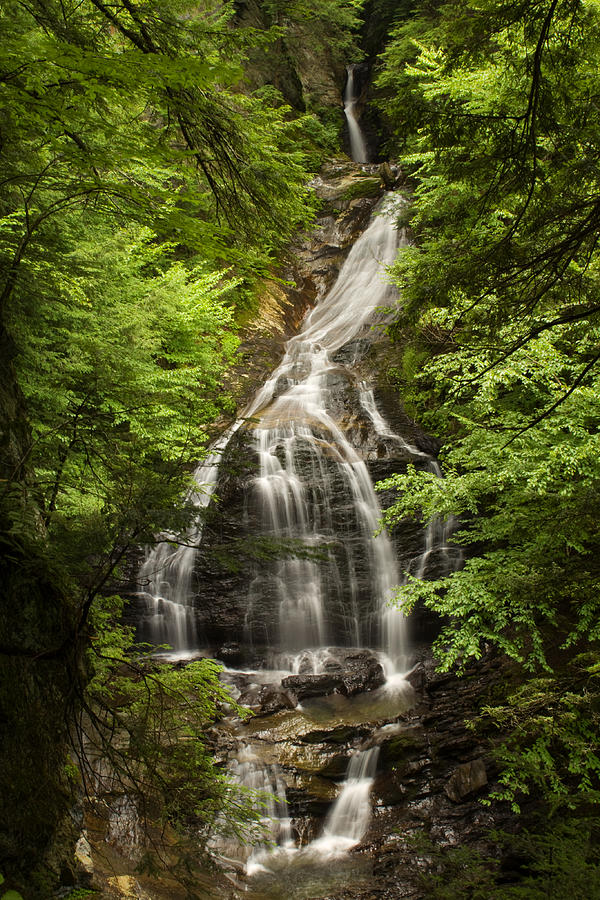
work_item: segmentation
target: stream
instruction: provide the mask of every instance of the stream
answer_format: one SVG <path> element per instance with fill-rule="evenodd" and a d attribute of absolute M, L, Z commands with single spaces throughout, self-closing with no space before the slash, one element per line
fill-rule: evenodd
<path fill-rule="evenodd" d="M 453 523 L 432 522 L 403 552 L 378 525 L 381 511 L 372 471 L 384 456 L 392 470 L 409 462 L 442 476 L 435 457 L 392 428 L 377 405 L 376 393 L 360 367 L 397 297 L 385 270 L 408 240 L 395 225 L 405 198 L 389 192 L 376 204 L 366 228 L 351 247 L 333 286 L 306 315 L 297 334 L 288 341 L 282 360 L 235 423 L 225 433 L 195 472 L 196 487 L 188 497 L 199 509 L 198 522 L 186 536 L 185 545 L 172 546 L 167 534 L 147 555 L 138 577 L 146 604 L 145 638 L 158 645 L 169 644 L 171 658 L 189 658 L 204 652 L 225 662 L 224 678 L 236 699 L 256 713 L 246 724 L 233 717 L 222 724 L 221 759 L 236 780 L 261 797 L 265 839 L 255 847 L 226 845 L 216 847 L 243 896 L 285 900 L 324 896 L 351 879 L 354 884 L 369 880 L 369 858 L 356 852 L 369 830 L 373 811 L 372 788 L 378 772 L 380 748 L 403 731 L 401 717 L 413 703 L 413 691 L 406 677 L 412 666 L 410 631 L 403 613 L 390 604 L 394 589 L 409 573 L 426 579 L 432 561 L 448 570 L 460 564 L 460 553 L 450 542 Z M 241 534 L 296 548 L 291 552 L 241 563 L 242 571 L 229 588 L 234 629 L 217 642 L 202 591 L 210 563 L 203 560 L 203 519 L 214 495 L 225 496 L 227 471 L 240 451 L 249 462 L 236 483 L 234 518 Z M 356 118 L 352 67 L 348 69 L 345 103 L 355 161 L 366 162 L 366 146 Z"/>

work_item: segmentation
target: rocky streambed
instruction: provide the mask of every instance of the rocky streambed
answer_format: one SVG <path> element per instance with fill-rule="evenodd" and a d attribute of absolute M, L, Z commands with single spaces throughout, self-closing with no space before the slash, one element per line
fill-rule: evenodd
<path fill-rule="evenodd" d="M 430 650 L 424 645 L 416 650 L 416 663 L 405 679 L 399 677 L 385 682 L 376 655 L 363 651 L 333 651 L 330 671 L 323 677 L 306 673 L 282 677 L 274 671 L 259 673 L 226 672 L 224 678 L 255 713 L 246 723 L 227 721 L 210 736 L 221 759 L 242 780 L 252 771 L 262 776 L 246 782 L 269 792 L 278 799 L 268 810 L 273 820 L 272 847 L 241 851 L 234 862 L 230 856 L 224 866 L 232 883 L 227 896 L 275 900 L 329 900 L 381 898 L 427 898 L 422 876 L 436 867 L 436 853 L 465 846 L 486 855 L 500 853 L 489 832 L 496 828 L 514 828 L 514 818 L 505 802 L 482 805 L 496 774 L 489 734 L 475 735 L 468 725 L 485 702 L 501 688 L 506 675 L 498 659 L 490 655 L 468 669 L 463 677 L 437 674 Z M 360 841 L 334 841 L 328 829 L 332 810 L 347 785 L 349 765 L 360 753 L 375 756 L 365 799 L 369 809 L 354 807 L 353 816 L 364 816 Z M 284 834 L 279 825 L 285 819 Z"/>
<path fill-rule="evenodd" d="M 207 900 L 429 900 L 426 876 L 438 870 L 445 852 L 467 848 L 498 859 L 509 875 L 515 861 L 505 857 L 491 833 L 494 829 L 517 830 L 517 821 L 506 802 L 481 803 L 497 785 L 493 749 L 499 736 L 469 728 L 482 706 L 504 693 L 510 674 L 492 653 L 468 667 L 463 677 L 437 673 L 428 645 L 415 648 L 415 664 L 408 676 L 385 684 L 376 654 L 362 650 L 332 649 L 330 670 L 325 677 L 271 670 L 226 670 L 222 677 L 234 693 L 254 714 L 245 720 L 227 716 L 206 735 L 218 761 L 232 776 L 258 792 L 269 834 L 268 842 L 252 848 L 234 842 L 213 847 L 219 861 L 217 871 L 198 874 L 196 889 Z M 135 871 L 146 843 L 135 814 L 125 798 L 118 804 L 113 796 L 96 802 L 86 821 L 86 836 L 78 851 L 102 897 L 141 900 L 185 900 L 186 892 L 168 877 L 151 877 Z M 359 841 L 327 840 L 326 829 L 332 811 L 348 783 L 348 766 L 361 754 L 370 756 L 369 782 L 360 811 L 362 832 Z"/>

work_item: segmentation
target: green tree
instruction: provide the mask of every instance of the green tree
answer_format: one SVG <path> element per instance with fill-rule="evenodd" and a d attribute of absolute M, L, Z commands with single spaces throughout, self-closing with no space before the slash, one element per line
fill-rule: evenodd
<path fill-rule="evenodd" d="M 234 311 L 294 230 L 312 217 L 307 165 L 320 131 L 311 118 L 308 139 L 288 109 L 241 90 L 248 46 L 272 37 L 232 28 L 230 4 L 176 2 L 74 3 L 7 0 L 1 10 L 0 112 L 0 519 L 2 606 L 0 625 L 0 792 L 5 799 L 0 847 L 4 870 L 28 896 L 49 896 L 62 870 L 71 867 L 73 786 L 67 776 L 68 738 L 90 674 L 85 652 L 94 602 L 113 576 L 128 547 L 169 525 L 183 527 L 192 510 L 168 513 L 189 479 L 189 462 L 201 456 L 206 427 L 227 401 L 217 398 L 219 375 L 234 349 Z"/>
<path fill-rule="evenodd" d="M 494 715 L 514 729 L 502 795 L 514 802 L 532 783 L 541 784 L 557 803 L 598 798 L 597 689 L 594 657 L 582 666 L 574 657 L 588 648 L 597 654 L 600 625 L 597 511 L 600 488 L 598 456 L 598 264 L 596 219 L 600 210 L 599 131 L 595 110 L 600 94 L 597 4 L 551 0 L 516 4 L 490 0 L 477 4 L 455 0 L 426 7 L 421 17 L 399 28 L 385 54 L 381 88 L 390 91 L 394 76 L 411 85 L 404 112 L 400 101 L 390 110 L 416 184 L 411 223 L 415 241 L 392 268 L 403 297 L 393 332 L 405 355 L 397 372 L 411 404 L 430 430 L 444 438 L 444 479 L 413 470 L 386 483 L 402 491 L 397 504 L 385 514 L 389 525 L 403 515 L 462 517 L 456 540 L 467 549 L 463 569 L 433 583 L 410 582 L 398 595 L 409 606 L 420 600 L 449 618 L 437 646 L 445 668 L 480 655 L 483 642 L 495 644 L 522 666 L 523 678 L 547 677 L 536 701 L 536 681 Z"/>
<path fill-rule="evenodd" d="M 203 896 L 198 884 L 198 873 L 214 865 L 208 843 L 216 838 L 234 837 L 239 841 L 257 841 L 264 836 L 257 808 L 257 798 L 248 790 L 230 780 L 225 771 L 216 764 L 211 753 L 210 728 L 226 713 L 248 714 L 233 702 L 226 688 L 219 682 L 220 665 L 210 659 L 197 660 L 179 669 L 145 654 L 139 646 L 132 657 L 133 629 L 121 624 L 123 601 L 117 597 L 100 598 L 91 611 L 92 634 L 87 656 L 91 677 L 80 699 L 80 713 L 74 722 L 74 739 L 79 744 L 83 784 L 93 803 L 100 794 L 100 811 L 111 794 L 125 800 L 134 808 L 141 826 L 139 870 L 154 873 L 165 868 L 186 888 L 190 897 Z"/>

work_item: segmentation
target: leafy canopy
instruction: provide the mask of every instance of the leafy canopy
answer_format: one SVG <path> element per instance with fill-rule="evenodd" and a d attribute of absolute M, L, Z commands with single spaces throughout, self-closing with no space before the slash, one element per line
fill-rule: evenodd
<path fill-rule="evenodd" d="M 163 529 L 182 532 L 194 511 L 181 502 L 193 465 L 203 453 L 209 424 L 230 407 L 219 381 L 236 348 L 236 316 L 258 277 L 270 268 L 292 233 L 312 219 L 313 201 L 307 182 L 326 135 L 316 118 L 297 116 L 269 92 L 250 93 L 244 83 L 247 54 L 257 47 L 267 48 L 277 34 L 233 27 L 233 4 L 179 0 L 127 0 L 117 5 L 98 0 L 6 0 L 0 11 L 0 417 L 3 604 L 0 643 L 16 697 L 6 733 L 34 734 L 57 749 L 43 774 L 48 800 L 45 809 L 13 807 L 12 835 L 28 835 L 11 866 L 30 881 L 67 799 L 63 770 L 55 764 L 66 747 L 66 731 L 79 707 L 96 716 L 98 734 L 130 728 L 135 773 L 149 800 L 162 809 L 153 817 L 178 827 L 188 814 L 205 828 L 212 812 L 229 807 L 233 823 L 245 818 L 244 806 L 215 769 L 199 732 L 217 716 L 216 705 L 224 699 L 215 670 L 204 664 L 181 674 L 163 669 L 122 679 L 120 669 L 133 649 L 113 650 L 110 673 L 96 660 L 82 661 L 92 630 L 96 648 L 115 623 L 100 614 L 102 600 L 128 551 Z M 106 695 L 112 682 L 128 700 L 128 715 L 120 717 L 115 697 Z M 178 711 L 182 696 L 193 706 L 193 727 Z M 193 810 L 183 804 L 181 791 L 189 795 Z"/>
<path fill-rule="evenodd" d="M 403 253 L 391 270 L 402 292 L 402 304 L 392 331 L 403 353 L 396 375 L 412 409 L 433 432 L 445 438 L 443 480 L 413 469 L 384 483 L 401 491 L 398 502 L 384 515 L 390 527 L 401 516 L 461 516 L 456 540 L 466 548 L 466 561 L 462 570 L 430 583 L 409 582 L 397 595 L 409 608 L 419 601 L 449 617 L 436 645 L 445 669 L 480 655 L 484 641 L 498 646 L 529 675 L 549 677 L 549 725 L 540 726 L 537 763 L 543 784 L 557 798 L 576 785 L 575 796 L 596 797 L 598 770 L 594 746 L 595 711 L 586 700 L 588 690 L 597 696 L 597 682 L 567 672 L 571 655 L 597 646 L 600 635 L 598 510 L 600 501 L 598 367 L 600 361 L 598 219 L 600 212 L 600 128 L 595 110 L 600 96 L 599 8 L 596 3 L 547 0 L 531 3 L 449 1 L 424 7 L 418 17 L 397 29 L 385 54 L 379 84 L 384 96 L 396 82 L 409 88 L 386 112 L 416 184 L 411 222 L 415 244 Z M 507 775 L 506 797 L 513 800 L 535 774 L 523 755 Z M 560 700 L 562 678 L 578 687 L 569 693 L 570 723 Z M 512 709 L 519 722 L 526 722 L 529 701 L 522 697 Z M 535 736 L 525 727 L 522 744 L 534 759 Z"/>
<path fill-rule="evenodd" d="M 24 462 L 35 467 L 36 501 L 42 503 L 46 532 L 32 525 L 32 514 L 13 513 L 13 540 L 51 544 L 48 554 L 86 587 L 88 603 L 126 548 L 158 530 L 159 509 L 168 510 L 184 487 L 190 463 L 200 455 L 207 425 L 228 405 L 219 390 L 219 378 L 235 348 L 235 309 L 293 231 L 312 216 L 306 169 L 320 131 L 310 116 L 295 122 L 288 108 L 240 90 L 248 47 L 270 41 L 271 35 L 231 27 L 232 6 L 225 4 L 131 2 L 115 7 L 102 2 L 25 4 L 10 0 L 1 11 L 4 37 L 0 51 L 1 130 L 0 235 L 0 314 L 26 403 L 33 436 Z M 21 498 L 22 469 L 18 466 L 6 493 Z M 309 138 L 302 137 L 302 120 L 310 124 Z"/>

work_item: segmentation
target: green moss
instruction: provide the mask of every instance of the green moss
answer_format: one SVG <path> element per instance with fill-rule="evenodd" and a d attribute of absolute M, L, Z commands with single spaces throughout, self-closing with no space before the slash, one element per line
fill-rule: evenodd
<path fill-rule="evenodd" d="M 396 736 L 381 746 L 382 761 L 386 764 L 390 764 L 397 766 L 408 761 L 409 758 L 413 758 L 420 753 L 424 746 L 422 735 L 416 735 L 407 733 Z"/>
<path fill-rule="evenodd" d="M 62 900 L 86 900 L 100 897 L 100 894 L 96 890 L 85 889 L 80 888 L 74 890 L 65 896 Z"/>
<path fill-rule="evenodd" d="M 382 187 L 379 177 L 360 177 L 354 181 L 345 189 L 343 197 L 346 200 L 351 200 L 363 198 L 375 198 L 380 195 Z"/>

